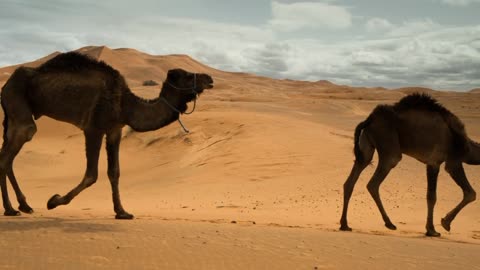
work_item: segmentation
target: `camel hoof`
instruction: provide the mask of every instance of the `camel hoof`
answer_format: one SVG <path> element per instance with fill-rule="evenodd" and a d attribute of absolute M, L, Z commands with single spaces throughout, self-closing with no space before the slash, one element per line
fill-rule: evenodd
<path fill-rule="evenodd" d="M 59 205 L 58 200 L 62 197 L 58 194 L 56 194 L 52 196 L 47 203 L 47 209 L 50 210 L 54 209 L 55 208 Z"/>
<path fill-rule="evenodd" d="M 127 212 L 123 212 L 121 213 L 117 213 L 115 217 L 117 219 L 130 220 L 134 218 L 134 215 L 131 214 Z"/>
<path fill-rule="evenodd" d="M 390 223 L 386 223 L 385 225 L 388 229 L 392 230 L 396 230 L 397 228 L 394 224 Z"/>
<path fill-rule="evenodd" d="M 7 210 L 4 212 L 4 216 L 20 216 L 21 214 L 20 212 L 13 209 L 9 210 Z"/>
<path fill-rule="evenodd" d="M 347 225 L 340 225 L 342 226 L 338 229 L 341 231 L 352 231 L 352 229 Z"/>
<path fill-rule="evenodd" d="M 19 210 L 24 213 L 31 214 L 35 211 L 29 206 L 29 205 L 25 203 L 26 204 L 20 204 L 19 206 Z"/>
<path fill-rule="evenodd" d="M 450 232 L 451 227 L 450 226 L 450 222 L 449 222 L 444 218 L 441 219 L 441 224 L 444 229 L 449 232 Z"/>
<path fill-rule="evenodd" d="M 441 235 L 441 234 L 435 231 L 427 231 L 425 235 L 428 237 L 440 237 Z"/>

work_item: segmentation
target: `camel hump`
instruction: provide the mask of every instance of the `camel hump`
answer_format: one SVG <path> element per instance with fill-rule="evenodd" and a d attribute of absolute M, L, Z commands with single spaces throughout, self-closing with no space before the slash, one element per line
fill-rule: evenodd
<path fill-rule="evenodd" d="M 463 123 L 451 112 L 441 104 L 434 98 L 427 94 L 423 93 L 415 93 L 404 97 L 400 101 L 396 103 L 393 107 L 395 111 L 418 110 L 422 110 L 439 113 L 443 116 L 445 120 L 453 125 L 452 127 L 456 128 L 464 129 Z"/>
<path fill-rule="evenodd" d="M 440 114 L 453 132 L 459 135 L 466 137 L 466 134 L 464 125 L 460 119 L 437 101 L 436 99 L 427 94 L 423 93 L 414 93 L 403 98 L 393 106 L 395 111 L 418 110 L 423 110 L 432 112 L 436 112 Z"/>
<path fill-rule="evenodd" d="M 76 72 L 86 70 L 98 70 L 110 73 L 113 75 L 118 76 L 120 73 L 109 65 L 102 61 L 98 61 L 86 55 L 75 52 L 69 52 L 67 53 L 63 53 L 58 55 L 39 66 L 37 70 L 40 72 L 65 71 Z"/>
<path fill-rule="evenodd" d="M 429 95 L 424 93 L 414 93 L 404 97 L 398 102 L 394 106 L 395 110 L 401 111 L 406 110 L 412 109 L 419 110 L 425 110 L 437 112 L 442 113 L 446 113 L 453 114 L 435 99 Z"/>

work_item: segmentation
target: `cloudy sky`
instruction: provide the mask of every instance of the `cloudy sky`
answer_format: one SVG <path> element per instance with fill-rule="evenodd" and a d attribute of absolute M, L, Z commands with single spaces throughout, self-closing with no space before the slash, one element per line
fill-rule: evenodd
<path fill-rule="evenodd" d="M 480 86 L 480 0 L 303 0 L 173 0 L 116 0 L 41 0 L 0 0 L 0 67 L 34 60 L 55 51 L 68 51 L 88 45 L 105 45 L 112 48 L 131 47 L 152 54 L 188 54 L 206 64 L 224 70 L 249 72 L 273 77 L 317 81 L 325 78 L 336 83 L 360 86 L 378 86 L 395 87 L 415 85 L 442 89 L 467 90 Z"/>

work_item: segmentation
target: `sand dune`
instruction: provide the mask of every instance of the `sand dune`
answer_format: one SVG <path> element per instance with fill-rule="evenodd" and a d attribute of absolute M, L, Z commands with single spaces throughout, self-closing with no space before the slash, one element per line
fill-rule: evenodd
<path fill-rule="evenodd" d="M 110 49 L 106 47 L 87 47 L 78 50 L 106 62 L 122 72 L 135 93 L 146 98 L 158 96 L 159 87 L 140 86 L 144 80 L 162 81 L 168 69 L 178 67 L 211 74 L 215 81 L 215 88 L 201 96 L 196 113 L 183 118 L 191 133 L 186 135 L 176 123 L 155 132 L 137 133 L 125 129 L 121 152 L 122 177 L 120 187 L 124 206 L 138 217 L 133 221 L 114 221 L 104 152 L 101 156 L 99 181 L 80 195 L 69 205 L 50 211 L 46 211 L 46 201 L 55 193 L 64 194 L 80 181 L 85 165 L 82 133 L 73 126 L 44 118 L 38 121 L 39 130 L 33 141 L 26 145 L 16 160 L 15 171 L 23 189 L 36 212 L 32 215 L 1 218 L 0 268 L 29 269 L 133 269 L 386 269 L 477 269 L 480 261 L 475 255 L 480 249 L 480 204 L 476 202 L 464 209 L 454 222 L 450 233 L 442 231 L 439 220 L 460 201 L 462 193 L 444 171 L 440 172 L 435 223 L 442 236 L 439 240 L 423 237 L 426 214 L 426 182 L 424 165 L 406 156 L 381 187 L 386 209 L 399 230 L 388 232 L 365 186 L 375 167 L 368 167 L 360 178 L 352 198 L 349 219 L 354 233 L 337 232 L 342 204 L 343 184 L 353 164 L 352 143 L 353 128 L 379 103 L 390 103 L 419 88 L 409 88 L 393 91 L 382 88 L 360 88 L 336 85 L 327 81 L 305 82 L 272 79 L 244 73 L 233 73 L 216 70 L 183 55 L 153 56 L 131 49 Z M 419 89 L 433 95 L 464 121 L 470 137 L 480 141 L 480 95 L 473 93 L 440 92 L 428 89 Z M 480 167 L 466 166 L 467 174 L 474 188 L 480 191 Z M 0 68 L 0 82 L 6 80 L 15 67 Z M 52 56 L 27 64 L 35 67 Z"/>

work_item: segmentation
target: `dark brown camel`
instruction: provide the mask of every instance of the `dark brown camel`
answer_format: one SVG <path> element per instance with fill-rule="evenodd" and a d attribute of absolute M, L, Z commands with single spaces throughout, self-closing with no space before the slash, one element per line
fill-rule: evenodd
<path fill-rule="evenodd" d="M 480 145 L 468 138 L 462 122 L 453 114 L 428 95 L 420 94 L 413 94 L 403 98 L 397 103 L 393 105 L 380 105 L 376 107 L 366 120 L 360 123 L 355 129 L 354 146 L 355 161 L 351 172 L 344 185 L 344 203 L 340 230 L 351 231 L 347 221 L 348 204 L 355 184 L 361 173 L 371 162 L 375 149 L 377 150 L 379 159 L 377 167 L 367 186 L 368 190 L 378 207 L 387 228 L 395 230 L 395 226 L 390 220 L 382 204 L 379 193 L 379 187 L 390 171 L 401 159 L 404 153 L 426 164 L 428 185 L 427 192 L 427 202 L 428 210 L 426 226 L 426 236 L 441 236 L 434 228 L 433 219 L 433 214 L 436 197 L 437 178 L 440 166 L 444 161 L 446 170 L 463 192 L 463 200 L 442 219 L 441 223 L 445 230 L 450 231 L 451 223 L 462 208 L 476 199 L 476 194 L 466 177 L 462 163 L 474 165 L 480 165 Z"/>
<path fill-rule="evenodd" d="M 180 69 L 170 70 L 158 98 L 146 100 L 134 95 L 119 72 L 108 65 L 75 52 L 58 55 L 37 68 L 20 67 L 12 75 L 3 88 L 1 94 L 1 104 L 5 115 L 4 124 L 4 140 L 0 155 L 0 183 L 5 215 L 12 216 L 21 214 L 11 206 L 7 191 L 6 176 L 9 178 L 19 203 L 19 210 L 26 213 L 33 213 L 32 208 L 27 204 L 26 199 L 19 187 L 12 168 L 13 161 L 25 142 L 30 141 L 36 132 L 35 120 L 44 115 L 60 121 L 71 123 L 84 131 L 87 163 L 85 175 L 79 185 L 74 188 L 64 196 L 54 195 L 47 203 L 48 209 L 67 204 L 83 190 L 96 182 L 98 171 L 98 158 L 104 135 L 106 135 L 106 147 L 108 158 L 108 176 L 111 183 L 114 210 L 118 219 L 132 219 L 134 216 L 125 211 L 121 203 L 118 186 L 120 173 L 119 162 L 119 149 L 122 127 L 126 125 L 139 132 L 156 130 L 177 120 L 180 114 L 186 111 L 188 102 L 195 100 L 204 89 L 212 88 L 213 80 L 209 75 L 190 73 Z"/>

